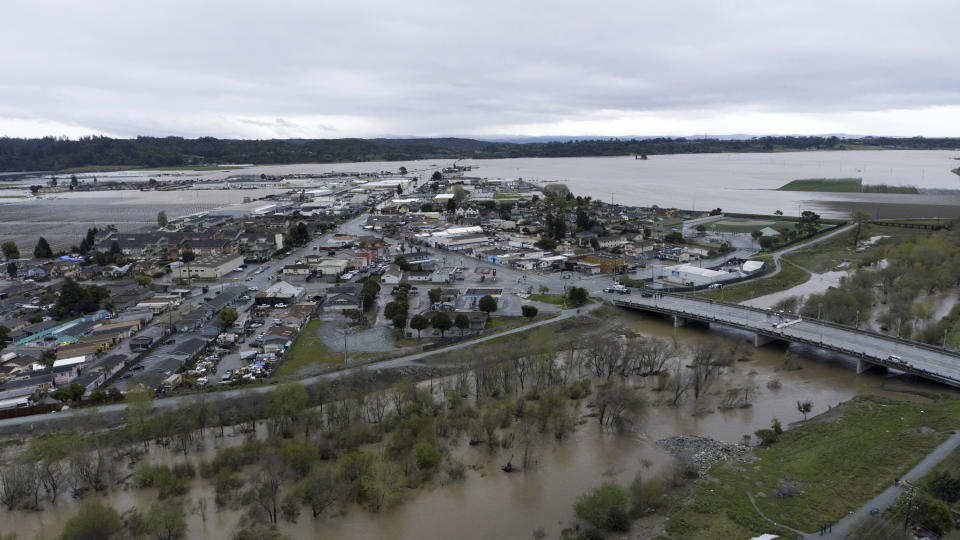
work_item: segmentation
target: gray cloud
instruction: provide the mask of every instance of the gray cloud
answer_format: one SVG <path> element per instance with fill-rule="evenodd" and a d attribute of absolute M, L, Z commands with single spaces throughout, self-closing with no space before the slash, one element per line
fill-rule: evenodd
<path fill-rule="evenodd" d="M 954 28 L 960 6 L 950 1 L 803 2 L 505 2 L 274 1 L 36 2 L 5 2 L 0 41 L 0 134 L 19 135 L 61 127 L 72 134 L 87 133 L 243 137 L 371 136 L 386 133 L 429 135 L 528 131 L 532 133 L 683 133 L 690 124 L 712 131 L 824 132 L 839 131 L 902 135 L 946 133 L 960 120 L 960 76 L 953 57 L 960 43 Z"/>

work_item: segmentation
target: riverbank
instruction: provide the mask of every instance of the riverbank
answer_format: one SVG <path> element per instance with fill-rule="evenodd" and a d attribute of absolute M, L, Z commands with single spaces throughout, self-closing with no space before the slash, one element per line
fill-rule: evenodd
<path fill-rule="evenodd" d="M 813 533 L 823 526 L 834 523 L 891 484 L 942 442 L 960 425 L 960 401 L 954 397 L 942 397 L 939 401 L 909 402 L 874 396 L 859 396 L 782 434 L 777 442 L 755 449 L 752 460 L 721 463 L 710 469 L 708 480 L 702 481 L 693 489 L 689 501 L 674 510 L 667 521 L 666 530 L 673 538 L 748 537 L 768 533 L 792 536 L 790 528 Z M 779 525 L 770 522 L 764 516 L 776 521 Z"/>

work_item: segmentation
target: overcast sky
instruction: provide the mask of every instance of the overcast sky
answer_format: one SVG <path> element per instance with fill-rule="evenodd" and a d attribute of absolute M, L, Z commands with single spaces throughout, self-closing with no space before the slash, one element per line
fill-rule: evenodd
<path fill-rule="evenodd" d="M 404 135 L 576 135 L 807 134 L 840 133 L 886 135 L 960 136 L 960 1 L 677 1 L 551 1 L 296 0 L 84 1 L 3 0 L 0 18 L 0 135 L 21 136 L 106 134 L 111 136 L 164 135 L 266 138 Z"/>

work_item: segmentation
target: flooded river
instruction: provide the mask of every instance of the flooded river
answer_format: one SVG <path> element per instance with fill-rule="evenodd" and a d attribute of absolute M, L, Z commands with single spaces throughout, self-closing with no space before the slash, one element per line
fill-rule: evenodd
<path fill-rule="evenodd" d="M 712 385 L 707 396 L 696 402 L 691 394 L 679 407 L 653 404 L 652 378 L 633 381 L 652 399 L 631 432 L 622 434 L 600 431 L 594 418 L 588 418 L 567 441 L 542 443 L 537 453 L 537 467 L 525 472 L 506 474 L 498 470 L 518 449 L 501 449 L 492 454 L 483 444 L 472 448 L 462 442 L 454 451 L 468 467 L 476 464 L 479 470 L 468 470 L 466 480 L 448 485 L 434 485 L 408 493 L 405 501 L 394 509 L 374 515 L 356 507 L 348 508 L 344 515 L 314 521 L 306 511 L 296 523 L 280 523 L 279 530 L 293 538 L 335 538 L 472 539 L 529 537 L 532 531 L 541 526 L 554 539 L 568 523 L 576 497 L 606 480 L 627 483 L 640 471 L 649 476 L 664 474 L 674 461 L 654 444 L 659 439 L 678 434 L 694 434 L 730 441 L 741 441 L 743 435 L 768 426 L 774 416 L 787 425 L 803 418 L 796 408 L 796 400 L 809 399 L 814 403 L 814 415 L 860 394 L 879 394 L 911 399 L 921 399 L 884 389 L 888 376 L 878 373 L 855 374 L 852 361 L 809 349 L 791 347 L 803 369 L 783 371 L 784 345 L 752 349 L 752 360 L 736 363 Z M 750 336 L 735 331 L 692 326 L 674 329 L 666 320 L 639 314 L 628 314 L 628 328 L 642 334 L 677 339 L 689 345 L 704 340 L 725 348 Z M 42 513 L 0 512 L 5 531 L 18 531 L 18 538 L 53 538 L 75 510 L 75 502 L 64 496 L 55 508 Z M 234 510 L 215 511 L 211 486 L 204 480 L 193 480 L 189 499 L 205 498 L 210 502 L 205 522 L 197 511 L 188 514 L 189 538 L 229 538 L 242 513 Z M 111 492 L 104 500 L 117 508 L 148 507 L 156 494 L 150 490 Z M 752 407 L 722 411 L 717 406 L 726 389 L 752 387 Z M 155 461 L 173 463 L 182 458 L 167 450 L 156 450 Z M 193 462 L 210 455 L 214 448 L 208 447 L 204 453 L 191 455 Z M 230 437 L 216 444 L 235 444 L 241 437 Z M 766 384 L 776 378 L 782 386 L 771 390 Z M 926 383 L 906 383 L 897 386 L 918 387 Z"/>

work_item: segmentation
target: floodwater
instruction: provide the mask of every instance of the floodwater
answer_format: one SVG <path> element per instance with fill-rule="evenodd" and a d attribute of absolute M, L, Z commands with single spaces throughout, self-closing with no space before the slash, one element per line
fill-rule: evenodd
<path fill-rule="evenodd" d="M 121 232 L 133 232 L 156 228 L 157 213 L 164 210 L 171 219 L 240 203 L 248 196 L 252 200 L 284 191 L 275 189 L 253 189 L 249 190 L 233 190 L 145 191 L 125 190 L 65 193 L 26 199 L 0 199 L 0 237 L 17 242 L 23 252 L 29 252 L 39 236 L 44 236 L 55 250 L 64 249 L 77 244 L 89 228 L 116 225 Z"/>
<path fill-rule="evenodd" d="M 537 453 L 537 465 L 529 471 L 507 474 L 498 469 L 520 450 L 503 448 L 491 454 L 483 444 L 472 448 L 462 442 L 454 451 L 466 465 L 479 465 L 479 470 L 468 470 L 466 480 L 448 485 L 434 485 L 409 493 L 401 506 L 376 515 L 351 506 L 344 515 L 314 521 L 308 512 L 302 513 L 297 523 L 280 523 L 279 530 L 293 538 L 328 538 L 471 539 L 527 537 L 540 526 L 553 538 L 568 524 L 576 497 L 606 480 L 627 483 L 639 472 L 650 477 L 666 473 L 674 461 L 654 444 L 659 439 L 678 434 L 695 434 L 728 441 L 741 441 L 743 435 L 768 426 L 774 416 L 787 425 L 802 419 L 795 406 L 798 399 L 811 399 L 816 414 L 860 394 L 877 394 L 917 400 L 914 396 L 884 389 L 888 375 L 870 372 L 856 375 L 852 361 L 818 351 L 791 346 L 803 369 L 790 372 L 782 369 L 785 346 L 770 346 L 754 349 L 750 345 L 752 360 L 735 364 L 710 388 L 707 396 L 696 402 L 691 395 L 678 407 L 652 404 L 658 398 L 650 380 L 638 379 L 634 381 L 652 400 L 631 432 L 622 434 L 600 431 L 594 418 L 588 418 L 567 441 L 542 443 Z M 674 328 L 664 319 L 633 313 L 627 325 L 634 332 L 668 338 L 676 337 L 681 343 L 713 342 L 722 348 L 747 341 L 748 335 L 736 331 L 693 326 Z M 6 531 L 18 531 L 20 538 L 51 538 L 75 510 L 73 501 L 63 497 L 56 507 L 42 513 L 0 512 L 0 518 Z M 189 537 L 229 538 L 243 511 L 214 511 L 211 487 L 203 480 L 194 480 L 190 500 L 203 497 L 211 501 L 205 523 L 197 512 L 188 515 Z M 151 490 L 110 493 L 105 500 L 119 509 L 148 506 L 156 496 Z M 716 407 L 727 388 L 752 387 L 752 407 L 723 411 Z M 181 459 L 171 450 L 158 450 L 156 458 L 169 464 Z M 771 391 L 766 384 L 776 378 L 782 388 Z M 908 382 L 900 386 L 910 387 L 925 384 Z"/>
<path fill-rule="evenodd" d="M 824 292 L 829 288 L 839 286 L 840 280 L 848 275 L 848 271 L 831 271 L 817 274 L 812 274 L 808 281 L 785 290 L 758 297 L 741 302 L 742 305 L 761 308 L 770 308 L 782 300 L 795 296 L 800 297 L 802 303 L 810 294 L 818 294 Z"/>
<path fill-rule="evenodd" d="M 950 195 L 948 201 L 941 195 L 840 194 L 780 191 L 775 190 L 793 179 L 817 178 L 862 177 L 865 184 L 883 184 L 945 190 L 960 190 L 960 178 L 949 171 L 957 167 L 960 153 L 952 151 L 819 151 L 811 152 L 650 155 L 648 160 L 637 160 L 631 157 L 567 158 L 525 158 L 501 160 L 473 160 L 466 163 L 479 166 L 470 175 L 561 181 L 575 193 L 621 204 L 707 210 L 718 207 L 729 212 L 772 214 L 776 209 L 795 216 L 802 210 L 812 209 L 827 217 L 844 217 L 850 212 L 845 208 L 850 202 L 921 205 L 947 205 L 960 203 L 960 193 Z M 888 209 L 882 217 L 906 217 Z M 923 208 L 914 208 L 920 217 L 928 217 Z"/>
<path fill-rule="evenodd" d="M 854 206 L 884 218 L 942 216 L 960 206 L 960 193 L 906 195 L 884 194 L 791 192 L 775 190 L 791 180 L 806 178 L 861 177 L 866 185 L 914 186 L 930 190 L 960 190 L 960 177 L 950 172 L 959 166 L 957 151 L 899 151 L 835 151 L 653 155 L 647 160 L 637 160 L 632 157 L 526 158 L 481 160 L 459 160 L 457 164 L 474 166 L 467 176 L 489 178 L 523 178 L 528 180 L 564 182 L 575 193 L 621 204 L 707 210 L 719 207 L 729 212 L 772 214 L 776 209 L 792 216 L 811 209 L 826 217 L 847 217 Z M 234 175 L 274 175 L 396 171 L 404 165 L 412 175 L 425 179 L 436 169 L 452 165 L 455 160 L 420 160 L 405 162 L 384 162 L 258 166 L 236 171 L 208 171 L 198 177 L 211 180 L 224 179 Z"/>

